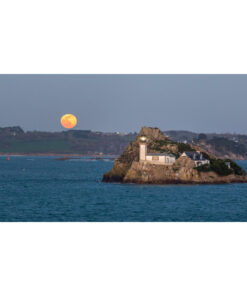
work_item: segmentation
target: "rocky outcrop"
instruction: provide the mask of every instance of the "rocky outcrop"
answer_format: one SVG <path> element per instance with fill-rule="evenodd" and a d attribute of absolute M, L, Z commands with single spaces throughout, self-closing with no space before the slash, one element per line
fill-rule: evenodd
<path fill-rule="evenodd" d="M 213 184 L 220 183 L 247 182 L 246 173 L 235 163 L 231 160 L 231 169 L 228 168 L 223 160 L 219 160 L 212 154 L 208 154 L 202 147 L 179 143 L 172 141 L 167 137 L 157 128 L 151 128 L 143 127 L 135 140 L 129 144 L 124 152 L 115 162 L 112 170 L 107 173 L 103 176 L 103 182 L 117 182 L 128 183 L 151 184 Z M 173 165 L 158 165 L 145 162 L 139 162 L 139 143 L 141 135 L 145 135 L 148 139 L 148 152 L 150 153 L 165 152 L 175 154 L 177 159 Z M 211 164 L 200 168 L 195 168 L 194 162 L 189 158 L 180 155 L 185 151 L 198 151 L 198 150 L 202 152 L 206 158 L 210 159 Z"/>

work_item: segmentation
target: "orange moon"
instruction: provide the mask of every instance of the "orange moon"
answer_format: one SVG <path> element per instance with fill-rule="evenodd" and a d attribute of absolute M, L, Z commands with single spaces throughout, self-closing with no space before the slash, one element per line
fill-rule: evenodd
<path fill-rule="evenodd" d="M 61 117 L 61 125 L 65 128 L 69 129 L 74 128 L 77 124 L 77 119 L 75 115 L 71 114 L 66 114 Z"/>

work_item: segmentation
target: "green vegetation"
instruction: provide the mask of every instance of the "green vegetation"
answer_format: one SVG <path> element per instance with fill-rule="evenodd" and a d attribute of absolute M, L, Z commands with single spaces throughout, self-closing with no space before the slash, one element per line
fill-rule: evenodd
<path fill-rule="evenodd" d="M 196 150 L 192 148 L 189 144 L 181 143 L 177 143 L 178 148 L 178 152 L 182 154 L 183 152 L 188 151 L 194 151 Z"/>
<path fill-rule="evenodd" d="M 199 172 L 207 172 L 212 171 L 216 173 L 221 176 L 226 176 L 232 174 L 240 175 L 241 176 L 245 176 L 246 174 L 244 170 L 234 162 L 232 160 L 226 159 L 228 160 L 216 159 L 210 159 L 210 164 L 203 165 L 196 168 Z M 230 164 L 230 168 L 229 168 L 226 163 L 229 162 Z"/>
<path fill-rule="evenodd" d="M 211 170 L 215 172 L 219 175 L 221 176 L 225 176 L 229 175 L 233 173 L 233 170 L 229 168 L 226 164 L 224 160 L 220 159 L 212 159 L 214 160 L 210 160 L 210 166 Z"/>
<path fill-rule="evenodd" d="M 231 160 L 232 159 L 227 159 L 226 162 L 229 162 L 231 167 L 231 168 L 236 175 L 245 176 L 246 174 L 246 173 L 240 166 L 236 164 L 237 163 Z"/>

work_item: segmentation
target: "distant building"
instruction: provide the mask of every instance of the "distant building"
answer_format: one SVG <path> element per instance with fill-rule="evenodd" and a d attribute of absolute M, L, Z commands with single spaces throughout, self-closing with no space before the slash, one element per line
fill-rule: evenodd
<path fill-rule="evenodd" d="M 195 167 L 201 166 L 202 165 L 209 164 L 210 162 L 209 160 L 204 157 L 202 152 L 198 151 L 195 152 L 191 151 L 193 152 L 189 151 L 187 151 L 182 153 L 181 157 L 187 157 L 194 161 L 195 165 Z"/>
<path fill-rule="evenodd" d="M 173 165 L 176 159 L 174 155 L 166 153 L 147 153 L 147 138 L 144 136 L 142 136 L 140 140 L 140 147 L 139 158 L 140 162 L 145 162 L 153 164 L 166 165 Z"/>
<path fill-rule="evenodd" d="M 230 169 L 231 169 L 231 163 L 229 162 L 225 162 L 226 166 Z"/>

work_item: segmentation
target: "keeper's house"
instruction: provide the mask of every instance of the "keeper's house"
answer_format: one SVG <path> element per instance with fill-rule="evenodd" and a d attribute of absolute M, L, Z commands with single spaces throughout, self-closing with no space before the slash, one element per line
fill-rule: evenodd
<path fill-rule="evenodd" d="M 204 154 L 199 151 L 194 152 L 188 151 L 187 152 L 183 152 L 181 156 L 182 157 L 187 157 L 194 161 L 195 165 L 195 167 L 196 167 L 203 165 L 208 164 L 211 162 L 202 155 Z"/>
<path fill-rule="evenodd" d="M 147 151 L 147 138 L 144 136 L 143 135 L 140 139 L 140 149 L 139 158 L 140 162 L 145 162 L 153 164 L 164 165 L 173 165 L 176 159 L 174 155 L 166 153 L 152 153 L 148 154 Z"/>

